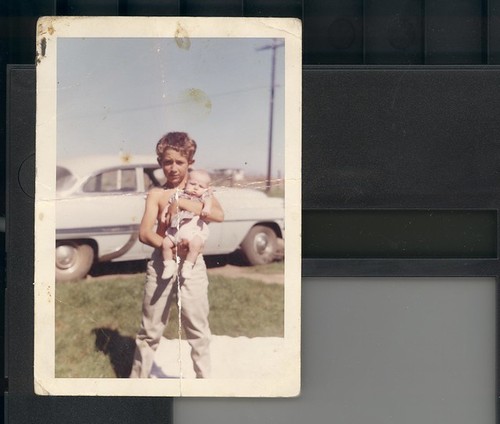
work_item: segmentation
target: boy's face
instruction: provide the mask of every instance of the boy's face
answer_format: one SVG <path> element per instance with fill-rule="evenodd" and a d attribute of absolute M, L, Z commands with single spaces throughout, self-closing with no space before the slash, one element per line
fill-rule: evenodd
<path fill-rule="evenodd" d="M 159 165 L 161 166 L 165 176 L 167 178 L 167 182 L 166 186 L 169 188 L 175 188 L 182 184 L 186 180 L 187 173 L 189 166 L 195 161 L 188 161 L 188 159 L 179 152 L 173 149 L 167 149 L 164 153 Z"/>
<path fill-rule="evenodd" d="M 195 196 L 200 197 L 205 193 L 209 186 L 210 180 L 204 175 L 194 171 L 189 174 L 185 189 L 187 193 Z"/>

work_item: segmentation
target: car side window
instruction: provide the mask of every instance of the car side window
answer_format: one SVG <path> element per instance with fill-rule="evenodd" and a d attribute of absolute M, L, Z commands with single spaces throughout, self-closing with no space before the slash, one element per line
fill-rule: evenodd
<path fill-rule="evenodd" d="M 84 192 L 91 192 L 95 193 L 104 192 L 127 192 L 136 191 L 137 187 L 136 180 L 136 173 L 135 169 L 118 169 L 116 170 L 106 171 L 92 177 L 84 184 L 83 189 Z"/>
<path fill-rule="evenodd" d="M 144 168 L 144 183 L 145 187 L 144 188 L 146 192 L 153 187 L 161 187 L 166 183 L 166 179 L 161 168 L 156 167 L 152 168 Z"/>
<path fill-rule="evenodd" d="M 154 187 L 154 183 L 153 182 L 148 174 L 149 173 L 144 172 L 144 192 L 146 192 L 152 187 Z"/>
<path fill-rule="evenodd" d="M 162 170 L 163 169 L 155 169 L 153 173 L 154 176 L 159 186 L 164 186 L 162 185 L 166 184 L 166 178 Z"/>

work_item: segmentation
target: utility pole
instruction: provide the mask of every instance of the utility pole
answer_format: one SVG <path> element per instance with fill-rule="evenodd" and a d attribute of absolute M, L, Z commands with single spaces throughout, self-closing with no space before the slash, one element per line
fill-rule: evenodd
<path fill-rule="evenodd" d="M 271 82 L 270 105 L 269 135 L 268 154 L 267 181 L 265 192 L 269 192 L 271 185 L 271 181 L 272 173 L 271 169 L 272 157 L 272 145 L 273 123 L 274 106 L 275 84 L 276 51 L 276 49 L 284 46 L 284 42 L 278 43 L 276 39 L 273 39 L 273 43 L 269 45 L 264 46 L 257 49 L 257 51 L 260 51 L 272 49 L 272 59 Z"/>

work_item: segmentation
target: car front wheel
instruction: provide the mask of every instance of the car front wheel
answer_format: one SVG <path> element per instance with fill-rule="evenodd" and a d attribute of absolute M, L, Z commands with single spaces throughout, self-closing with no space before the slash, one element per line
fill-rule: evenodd
<path fill-rule="evenodd" d="M 274 261 L 277 247 L 277 234 L 270 228 L 263 225 L 256 225 L 251 228 L 241 245 L 242 251 L 250 265 L 259 265 L 268 264 Z"/>
<path fill-rule="evenodd" d="M 68 281 L 80 279 L 86 276 L 92 266 L 94 259 L 94 252 L 92 247 L 88 244 L 69 241 L 67 242 L 59 242 L 56 247 L 56 281 Z"/>

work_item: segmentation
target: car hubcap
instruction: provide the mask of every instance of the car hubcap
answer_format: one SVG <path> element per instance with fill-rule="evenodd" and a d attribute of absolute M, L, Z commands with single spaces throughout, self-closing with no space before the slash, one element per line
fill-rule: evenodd
<path fill-rule="evenodd" d="M 269 240 L 268 236 L 264 233 L 261 233 L 257 234 L 254 240 L 254 244 L 256 252 L 260 254 L 264 254 L 268 250 L 269 244 Z"/>
<path fill-rule="evenodd" d="M 73 246 L 67 245 L 63 245 L 56 248 L 56 266 L 60 269 L 66 269 L 71 268 L 74 264 L 76 260 L 77 255 L 76 250 Z"/>

